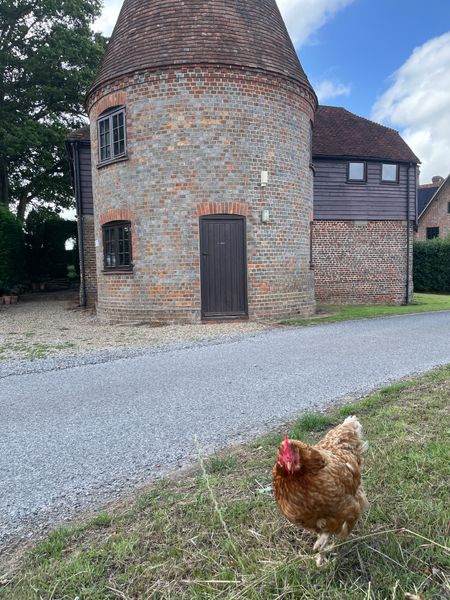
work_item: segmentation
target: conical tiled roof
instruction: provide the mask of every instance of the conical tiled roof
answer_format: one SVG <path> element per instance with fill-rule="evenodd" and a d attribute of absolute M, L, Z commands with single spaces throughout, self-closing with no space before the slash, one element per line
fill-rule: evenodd
<path fill-rule="evenodd" d="M 99 72 L 92 87 L 91 92 L 98 86 L 119 76 L 144 69 L 189 64 L 220 64 L 254 68 L 284 75 L 310 87 L 280 13 L 275 0 L 125 0 Z"/>

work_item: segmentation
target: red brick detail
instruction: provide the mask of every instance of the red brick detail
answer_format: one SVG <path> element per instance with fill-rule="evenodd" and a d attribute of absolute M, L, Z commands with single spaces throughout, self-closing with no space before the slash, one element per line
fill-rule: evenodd
<path fill-rule="evenodd" d="M 119 209 L 110 209 L 105 212 L 99 217 L 99 222 L 101 226 L 109 222 L 116 221 L 132 221 L 131 210 L 124 208 Z"/>
<path fill-rule="evenodd" d="M 235 214 L 237 215 L 248 216 L 248 205 L 244 203 L 240 202 L 200 202 L 196 204 L 196 212 L 197 216 L 202 216 L 210 214 Z"/>
<path fill-rule="evenodd" d="M 96 119 L 105 111 L 116 106 L 122 106 L 126 105 L 127 101 L 127 94 L 126 90 L 118 90 L 105 96 L 99 98 L 92 108 L 91 116 L 90 114 L 91 119 Z"/>

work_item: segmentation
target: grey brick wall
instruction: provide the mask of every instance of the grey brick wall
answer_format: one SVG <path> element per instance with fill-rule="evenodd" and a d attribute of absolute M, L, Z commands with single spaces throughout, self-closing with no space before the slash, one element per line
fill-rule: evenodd
<path fill-rule="evenodd" d="M 90 99 L 89 111 L 91 124 L 98 286 L 98 312 L 101 317 L 117 320 L 178 321 L 195 321 L 200 319 L 199 215 L 226 211 L 247 214 L 249 317 L 261 318 L 311 314 L 314 308 L 313 276 L 310 270 L 310 225 L 313 207 L 313 182 L 310 167 L 310 122 L 313 118 L 314 99 L 309 91 L 288 80 L 262 73 L 211 66 L 141 73 L 100 88 Z M 96 118 L 108 107 L 126 104 L 129 160 L 97 168 Z M 132 224 L 134 270 L 132 274 L 104 274 L 103 267 L 101 224 L 117 218 L 129 218 Z M 267 188 L 260 187 L 260 173 L 268 169 L 270 178 Z M 270 223 L 261 223 L 261 209 L 270 210 Z"/>

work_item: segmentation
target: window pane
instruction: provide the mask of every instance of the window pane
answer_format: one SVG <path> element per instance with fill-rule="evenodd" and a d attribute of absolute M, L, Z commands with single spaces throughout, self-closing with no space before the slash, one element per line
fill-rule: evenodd
<path fill-rule="evenodd" d="M 113 148 L 114 156 L 122 155 L 125 151 L 125 138 L 124 117 L 124 113 L 122 112 L 112 116 L 113 136 Z"/>
<path fill-rule="evenodd" d="M 382 181 L 396 182 L 397 180 L 397 165 L 387 164 L 383 164 L 382 167 Z"/>
<path fill-rule="evenodd" d="M 364 181 L 365 177 L 365 163 L 359 162 L 353 162 L 349 163 L 349 179 L 352 180 Z"/>
<path fill-rule="evenodd" d="M 428 229 L 427 227 L 426 233 L 427 239 L 433 239 L 439 237 L 439 231 L 440 233 L 439 227 L 429 227 Z"/>
<path fill-rule="evenodd" d="M 100 157 L 101 161 L 110 158 L 110 123 L 109 119 L 105 119 L 99 122 L 99 137 Z"/>
<path fill-rule="evenodd" d="M 121 266 L 130 266 L 130 234 L 128 226 L 124 226 L 119 228 L 119 237 L 118 264 Z"/>
<path fill-rule="evenodd" d="M 104 230 L 104 241 L 105 263 L 105 267 L 111 268 L 116 266 L 116 259 L 114 245 L 114 230 L 111 228 Z"/>

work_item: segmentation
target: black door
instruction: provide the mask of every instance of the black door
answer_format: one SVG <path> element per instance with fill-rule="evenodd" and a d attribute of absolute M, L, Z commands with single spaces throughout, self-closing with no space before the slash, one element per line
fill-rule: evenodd
<path fill-rule="evenodd" d="M 203 318 L 240 317 L 247 315 L 247 290 L 245 218 L 240 216 L 224 215 L 213 215 L 200 218 L 201 281 L 202 297 L 202 314 Z"/>

